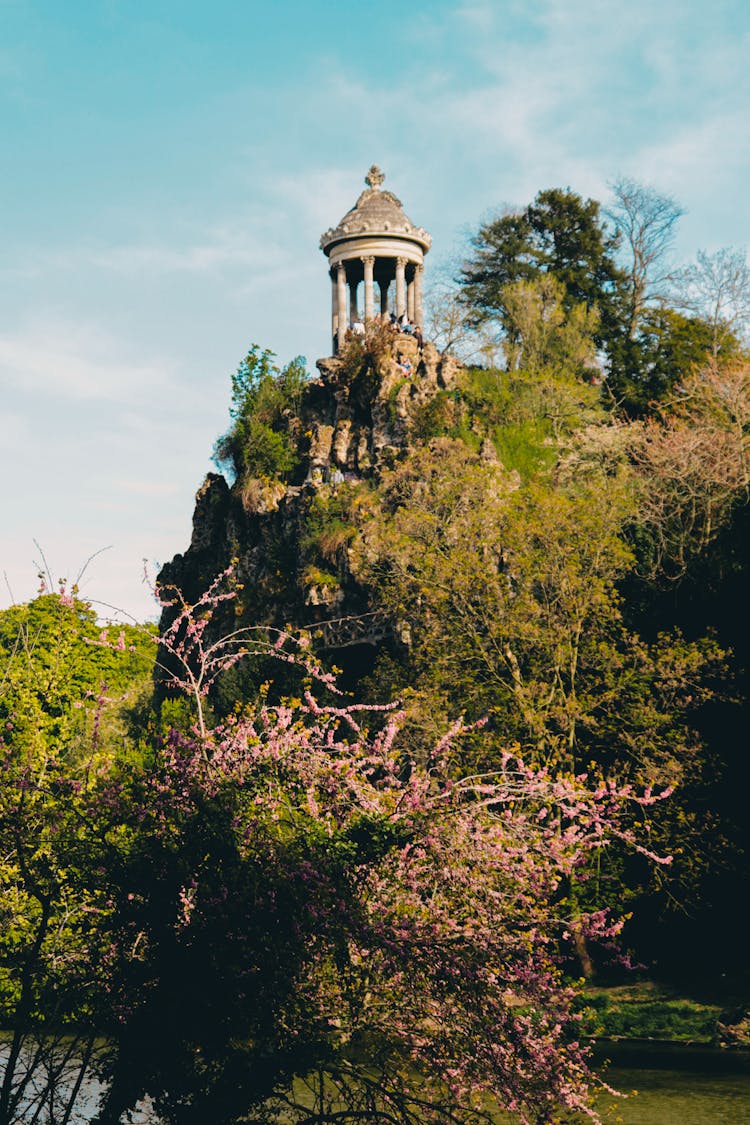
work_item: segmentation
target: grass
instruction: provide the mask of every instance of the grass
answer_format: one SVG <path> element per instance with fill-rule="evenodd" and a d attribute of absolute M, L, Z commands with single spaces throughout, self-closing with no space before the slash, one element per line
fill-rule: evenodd
<path fill-rule="evenodd" d="M 548 440 L 548 428 L 543 419 L 531 419 L 523 422 L 496 427 L 493 434 L 495 447 L 502 465 L 509 470 L 516 470 L 524 481 L 532 480 L 539 471 L 552 467 L 558 452 Z"/>
<path fill-rule="evenodd" d="M 582 995 L 580 1009 L 582 1016 L 581 1030 L 587 1037 L 600 1038 L 649 1039 L 676 1042 L 711 1043 L 716 1041 L 718 1033 L 717 1024 L 723 1011 L 719 1005 L 707 1004 L 674 994 L 653 982 L 640 982 L 632 985 L 604 988 L 587 988 Z"/>

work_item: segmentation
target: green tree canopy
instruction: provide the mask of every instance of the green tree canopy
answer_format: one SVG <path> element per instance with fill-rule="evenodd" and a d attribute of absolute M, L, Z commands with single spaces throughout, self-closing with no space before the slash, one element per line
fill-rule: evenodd
<path fill-rule="evenodd" d="M 607 774 L 649 782 L 678 780 L 693 742 L 684 712 L 697 702 L 696 674 L 721 656 L 709 642 L 687 646 L 678 635 L 647 644 L 626 626 L 618 584 L 636 561 L 623 535 L 627 521 L 634 517 L 638 491 L 625 474 L 600 472 L 552 486 L 543 476 L 520 487 L 497 466 L 485 464 L 459 443 L 441 439 L 412 455 L 384 478 L 382 509 L 365 533 L 375 587 L 388 611 L 411 622 L 412 651 L 410 690 L 422 695 L 427 713 L 441 700 L 446 713 L 461 705 L 475 718 L 487 712 L 503 738 L 511 737 L 538 760 L 575 771 L 593 762 Z"/>
<path fill-rule="evenodd" d="M 110 909 L 106 864 L 109 851 L 103 819 L 109 797 L 101 780 L 109 776 L 116 757 L 134 764 L 137 755 L 128 714 L 149 684 L 156 651 L 155 628 L 99 625 L 93 608 L 61 586 L 60 593 L 42 593 L 32 601 L 0 612 L 0 849 L 0 1020 L 9 1033 L 3 1048 L 4 1071 L 0 1083 L 0 1120 L 8 1125 L 35 1120 L 43 1111 L 47 1120 L 68 1121 L 80 1084 L 99 1051 L 106 1010 L 107 948 L 103 925 Z"/>
<path fill-rule="evenodd" d="M 569 189 L 548 189 L 539 193 L 533 202 L 521 211 L 509 213 L 482 225 L 472 241 L 473 255 L 464 266 L 461 276 L 465 299 L 475 311 L 476 320 L 496 316 L 506 328 L 504 293 L 506 284 L 530 280 L 550 273 L 563 287 L 563 302 L 567 309 L 578 304 L 597 309 L 600 319 L 596 342 L 605 348 L 620 329 L 623 301 L 627 291 L 627 278 L 616 262 L 618 235 L 609 232 L 595 200 L 586 200 Z"/>
<path fill-rule="evenodd" d="M 120 705 L 133 702 L 136 694 L 148 684 L 156 653 L 156 626 L 102 625 L 90 603 L 64 593 L 43 593 L 30 602 L 0 611 L 0 722 L 12 723 L 16 745 L 25 730 L 30 752 L 44 753 L 51 743 L 69 746 L 76 733 L 82 738 L 90 736 L 94 713 L 100 713 L 99 723 L 119 722 Z"/>
<path fill-rule="evenodd" d="M 296 357 L 281 370 L 274 362 L 275 354 L 254 344 L 232 378 L 231 428 L 214 444 L 214 461 L 220 467 L 229 468 L 236 478 L 251 476 L 266 478 L 285 477 L 292 472 L 297 463 L 296 449 L 285 425 L 287 414 L 297 408 L 307 377 L 304 357 Z"/>

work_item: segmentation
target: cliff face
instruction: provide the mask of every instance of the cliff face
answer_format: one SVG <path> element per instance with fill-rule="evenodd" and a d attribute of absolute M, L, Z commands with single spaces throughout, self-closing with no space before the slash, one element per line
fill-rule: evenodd
<path fill-rule="evenodd" d="M 177 587 L 189 601 L 195 601 L 218 573 L 233 563 L 235 579 L 243 589 L 235 601 L 225 604 L 229 618 L 221 622 L 222 630 L 255 623 L 277 626 L 312 627 L 319 649 L 343 647 L 364 640 L 373 643 L 383 635 L 383 624 L 367 617 L 370 610 L 367 589 L 359 582 L 351 561 L 352 509 L 366 503 L 383 469 L 393 464 L 412 445 L 424 413 L 436 396 L 454 386 L 458 364 L 426 342 L 421 353 L 414 338 L 403 334 L 390 338 L 383 330 L 375 341 L 354 342 L 341 357 L 318 360 L 319 377 L 307 383 L 295 411 L 286 411 L 285 426 L 298 454 L 298 466 L 290 481 L 248 476 L 229 485 L 223 475 L 209 473 L 197 493 L 190 547 L 163 567 L 158 579 L 162 587 Z"/>

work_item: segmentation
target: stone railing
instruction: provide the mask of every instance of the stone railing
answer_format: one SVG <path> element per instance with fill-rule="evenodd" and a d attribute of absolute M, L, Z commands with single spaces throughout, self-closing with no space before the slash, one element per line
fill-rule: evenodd
<path fill-rule="evenodd" d="M 310 635 L 314 648 L 319 651 L 349 647 L 362 644 L 375 645 L 393 636 L 395 632 L 394 623 L 381 612 L 375 611 L 365 614 L 348 616 L 315 623 L 305 626 L 305 631 Z"/>

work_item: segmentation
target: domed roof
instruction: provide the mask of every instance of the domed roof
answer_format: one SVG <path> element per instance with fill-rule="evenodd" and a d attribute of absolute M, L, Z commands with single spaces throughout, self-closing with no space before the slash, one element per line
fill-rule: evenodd
<path fill-rule="evenodd" d="M 431 236 L 422 228 L 417 228 L 405 214 L 400 200 L 392 192 L 380 190 L 384 175 L 376 165 L 372 165 L 365 179 L 369 187 L 362 192 L 353 208 L 346 214 L 335 228 L 330 228 L 321 236 L 320 247 L 327 255 L 335 244 L 362 236 L 374 235 L 404 239 L 417 243 L 426 252 L 431 244 Z"/>

